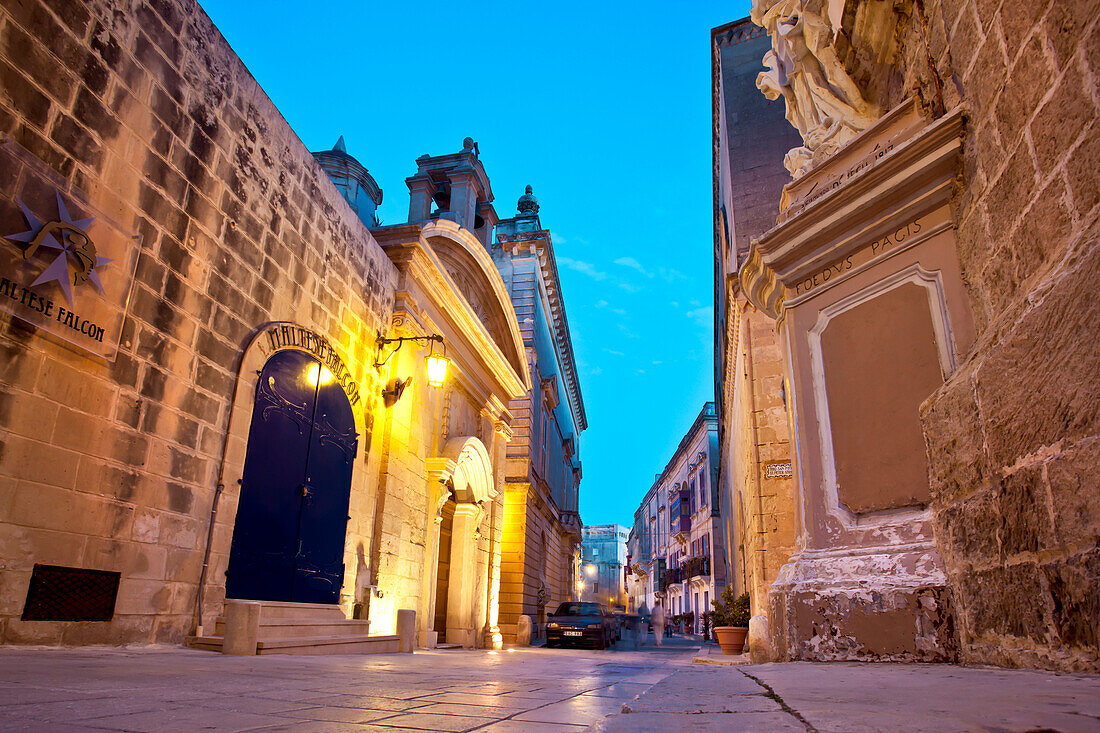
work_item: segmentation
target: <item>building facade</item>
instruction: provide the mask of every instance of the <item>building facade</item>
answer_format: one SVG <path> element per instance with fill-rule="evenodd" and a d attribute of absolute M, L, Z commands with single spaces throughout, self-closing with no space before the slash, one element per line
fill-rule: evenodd
<path fill-rule="evenodd" d="M 581 560 L 582 574 L 577 584 L 580 600 L 602 603 L 611 608 L 626 608 L 628 604 L 626 591 L 625 572 L 627 565 L 627 549 L 628 529 L 617 524 L 585 526 L 582 531 Z"/>
<path fill-rule="evenodd" d="M 192 2 L 93 2 L 6 4 L 0 11 L 5 36 L 20 40 L 0 50 L 4 60 L 0 205 L 2 314 L 0 318 L 0 638 L 6 643 L 216 643 L 225 598 L 256 599 L 290 618 L 320 604 L 333 625 L 350 629 L 345 651 L 362 650 L 368 636 L 393 634 L 398 609 L 416 610 L 422 645 L 500 646 L 501 568 L 508 523 L 506 475 L 515 401 L 531 393 L 529 355 L 511 297 L 489 253 L 493 224 L 487 178 L 472 140 L 452 156 L 448 195 L 432 213 L 425 165 L 410 180 L 410 223 L 370 230 L 382 191 L 343 147 L 311 156 L 203 12 Z M 445 351 L 450 367 L 444 381 L 429 373 L 427 358 Z"/>
<path fill-rule="evenodd" d="M 753 241 L 737 275 L 747 300 L 774 320 L 783 354 L 783 385 L 794 450 L 795 551 L 769 589 L 768 634 L 776 659 L 890 659 L 979 662 L 1095 671 L 1100 663 L 1096 599 L 1097 521 L 1085 507 L 1097 497 L 1088 476 L 1096 458 L 1098 374 L 1091 278 L 1100 266 L 1095 161 L 1097 155 L 1096 18 L 1057 2 L 1018 4 L 939 0 L 886 5 L 858 0 L 759 2 L 753 3 L 752 20 L 767 31 L 771 42 L 758 73 L 757 86 L 768 99 L 781 99 L 800 140 L 783 157 L 792 179 L 782 190 L 776 224 Z"/>
<path fill-rule="evenodd" d="M 783 379 L 783 356 L 773 320 L 748 301 L 736 274 L 749 253 L 750 243 L 774 225 L 783 186 L 791 179 L 782 162 L 788 150 L 800 142 L 797 132 L 784 119 L 784 104 L 764 97 L 755 86 L 761 60 L 771 44 L 765 31 L 747 18 L 712 30 L 715 299 L 715 373 L 720 457 L 719 485 L 727 553 L 727 575 L 738 591 L 750 593 L 751 612 L 749 650 L 756 660 L 768 660 L 768 591 L 794 549 L 796 529 L 790 442 Z"/>
<path fill-rule="evenodd" d="M 528 615 L 540 630 L 548 614 L 562 601 L 575 598 L 581 538 L 578 496 L 582 473 L 579 451 L 580 434 L 588 427 L 550 232 L 541 226 L 538 203 L 529 185 L 517 204 L 517 216 L 499 221 L 491 253 L 516 311 L 525 350 L 526 368 L 532 386 L 529 392 L 507 405 L 514 418 L 514 435 L 508 447 L 505 489 L 506 525 L 501 585 L 501 628 L 507 641 L 513 640 L 519 615 Z"/>
<path fill-rule="evenodd" d="M 714 402 L 707 402 L 662 472 L 658 475 L 635 513 L 635 522 L 628 539 L 629 567 L 632 578 L 630 597 L 631 610 L 651 610 L 658 603 L 671 615 L 692 613 L 697 633 L 702 630 L 702 611 L 709 611 L 712 603 L 727 583 L 724 529 L 718 493 L 718 428 Z"/>

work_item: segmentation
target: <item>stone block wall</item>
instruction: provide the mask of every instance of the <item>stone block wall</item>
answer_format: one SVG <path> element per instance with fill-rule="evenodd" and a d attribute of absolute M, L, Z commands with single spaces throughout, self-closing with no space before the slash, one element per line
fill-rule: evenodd
<path fill-rule="evenodd" d="M 756 311 L 741 295 L 733 298 L 735 327 L 730 332 L 735 361 L 731 374 L 731 404 L 727 416 L 731 440 L 727 455 L 735 497 L 736 525 L 736 585 L 738 592 L 750 592 L 753 616 L 766 615 L 768 607 L 768 592 L 780 569 L 795 549 L 797 528 L 792 478 L 766 478 L 766 463 L 773 461 L 784 462 L 792 460 L 786 408 L 783 402 L 783 357 L 773 319 Z"/>
<path fill-rule="evenodd" d="M 928 450 L 936 531 L 953 589 L 964 661 L 1074 669 L 1100 670 L 1100 484 L 1095 477 L 1100 455 L 1100 307 L 1094 291 L 1100 269 L 1100 122 L 1100 9 L 1095 1 L 928 0 L 901 7 L 896 65 L 903 83 L 881 85 L 884 107 L 916 92 L 934 112 L 963 104 L 967 114 L 964 158 L 955 205 L 959 255 L 980 337 L 957 371 L 922 407 L 922 423 Z M 857 72 L 862 70 L 856 53 L 848 61 Z"/>
<path fill-rule="evenodd" d="M 527 614 L 535 624 L 539 622 L 538 590 L 545 585 L 547 594 L 544 608 L 551 613 L 557 604 L 572 597 L 573 545 L 568 534 L 563 531 L 555 512 L 545 499 L 537 494 L 538 489 L 527 483 L 507 483 L 506 488 L 503 529 L 501 541 L 500 627 L 505 643 L 514 643 L 519 615 Z"/>
<path fill-rule="evenodd" d="M 341 353 L 360 385 L 367 413 L 374 411 L 378 387 L 371 363 L 376 332 L 389 326 L 395 269 L 197 4 L 191 0 L 25 0 L 0 6 L 0 133 L 41 160 L 43 167 L 142 238 L 142 248 L 120 352 L 112 363 L 97 362 L 68 349 L 5 315 L 0 323 L 0 640 L 21 643 L 179 642 L 189 632 L 237 362 L 250 335 L 266 321 L 291 320 L 324 335 Z M 123 573 L 114 621 L 107 624 L 26 622 L 19 619 L 34 562 L 117 570 Z M 214 545 L 228 548 L 237 486 L 226 486 Z M 2 171 L 5 197 L 19 193 L 19 172 Z M 224 571 L 224 558 L 215 557 L 214 575 Z M 353 508 L 370 500 L 352 496 Z"/>
<path fill-rule="evenodd" d="M 731 243 L 730 251 L 716 254 L 726 270 L 718 288 L 723 297 L 716 305 L 724 316 L 720 343 L 722 445 L 721 486 L 731 495 L 722 506 L 733 513 L 730 552 L 734 559 L 734 580 L 738 592 L 750 591 L 753 615 L 767 614 L 769 588 L 794 549 L 796 528 L 792 478 L 764 478 L 766 461 L 791 461 L 789 430 L 783 399 L 783 358 L 774 321 L 755 310 L 737 290 L 736 273 L 753 240 L 775 226 L 783 186 L 791 180 L 782 160 L 789 149 L 802 143 L 797 131 L 786 121 L 783 101 L 768 101 L 756 87 L 757 74 L 763 70 L 762 58 L 772 45 L 764 30 L 743 19 L 711 32 L 717 49 L 722 133 L 728 160 L 728 195 L 721 196 L 733 209 L 725 212 L 728 222 L 717 216 L 716 227 L 728 226 L 725 239 Z"/>

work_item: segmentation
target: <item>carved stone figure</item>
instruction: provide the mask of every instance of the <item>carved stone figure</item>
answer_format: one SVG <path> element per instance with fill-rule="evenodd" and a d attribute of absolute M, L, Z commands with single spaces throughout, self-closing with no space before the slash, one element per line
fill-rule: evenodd
<path fill-rule="evenodd" d="M 833 31 L 820 0 L 753 0 L 751 20 L 768 31 L 773 49 L 764 55 L 763 62 L 767 70 L 757 76 L 757 86 L 770 101 L 783 95 L 786 105 L 786 118 L 802 135 L 804 145 L 789 151 L 784 160 L 785 166 L 795 179 L 809 171 L 814 164 L 834 153 L 849 140 L 879 118 L 880 110 L 866 101 L 855 83 L 843 68 L 833 45 Z"/>

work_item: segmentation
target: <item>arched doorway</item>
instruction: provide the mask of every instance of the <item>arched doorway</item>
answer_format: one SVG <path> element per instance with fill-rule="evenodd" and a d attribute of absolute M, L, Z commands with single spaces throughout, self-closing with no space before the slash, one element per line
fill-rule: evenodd
<path fill-rule="evenodd" d="M 226 578 L 226 597 L 262 600 L 325 603 L 337 603 L 344 573 L 343 556 L 352 471 L 358 443 L 350 401 L 335 378 L 315 357 L 295 349 L 276 353 L 265 363 L 258 380 L 241 485 L 241 491 Z"/>
<path fill-rule="evenodd" d="M 440 641 L 469 647 L 477 646 L 483 619 L 477 618 L 475 612 L 478 602 L 475 589 L 479 575 L 485 571 L 486 559 L 478 549 L 479 529 L 487 505 L 497 495 L 493 484 L 492 465 L 484 444 L 475 437 L 449 439 L 441 454 L 447 467 L 437 476 L 443 485 L 437 510 L 436 560 L 434 606 L 431 610 L 433 625 Z"/>

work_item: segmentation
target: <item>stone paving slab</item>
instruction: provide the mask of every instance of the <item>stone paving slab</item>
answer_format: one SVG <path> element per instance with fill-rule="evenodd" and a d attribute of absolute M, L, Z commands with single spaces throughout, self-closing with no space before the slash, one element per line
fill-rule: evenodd
<path fill-rule="evenodd" d="M 412 731 L 576 731 L 620 709 L 622 705 L 689 662 L 698 645 L 682 644 L 653 652 L 526 649 L 502 652 L 468 650 L 379 655 L 234 657 L 194 650 L 171 648 L 96 648 L 62 649 L 0 648 L 0 731 L 265 731 L 352 731 L 356 733 Z"/>
<path fill-rule="evenodd" d="M 749 666 L 741 669 L 770 687 L 778 697 L 800 714 L 814 730 L 846 732 L 890 730 L 895 731 L 1019 731 L 1054 730 L 1063 733 L 1095 733 L 1100 730 L 1100 676 L 1064 674 L 1040 671 L 924 664 L 903 665 L 834 663 L 830 664 L 790 663 Z"/>
<path fill-rule="evenodd" d="M 603 733 L 640 733 L 644 732 L 667 733 L 686 731 L 693 733 L 736 733 L 751 731 L 758 733 L 782 733 L 790 730 L 804 733 L 807 729 L 793 717 L 785 713 L 746 713 L 735 714 L 701 714 L 647 713 L 612 716 L 589 728 L 588 731 Z"/>
<path fill-rule="evenodd" d="M 699 666 L 678 670 L 633 701 L 624 704 L 620 713 L 597 722 L 590 730 L 604 732 L 690 730 L 694 731 L 797 730 L 824 733 L 981 731 L 987 733 L 1095 733 L 1100 731 L 1100 676 L 940 665 L 790 663 L 731 667 Z"/>
<path fill-rule="evenodd" d="M 804 664 L 721 666 L 691 664 L 699 646 L 683 645 L 650 652 L 527 649 L 503 652 L 473 651 L 356 656 L 242 658 L 174 648 L 130 649 L 46 649 L 0 648 L 0 731 L 260 731 L 371 732 L 476 730 L 497 733 L 593 731 L 766 731 L 857 732 L 980 731 L 985 733 L 1100 732 L 1100 676 L 936 665 Z"/>

